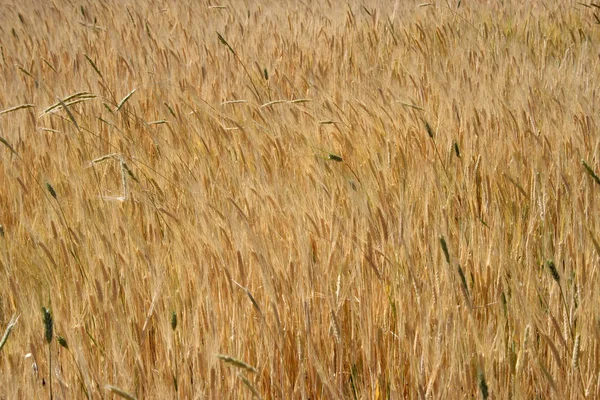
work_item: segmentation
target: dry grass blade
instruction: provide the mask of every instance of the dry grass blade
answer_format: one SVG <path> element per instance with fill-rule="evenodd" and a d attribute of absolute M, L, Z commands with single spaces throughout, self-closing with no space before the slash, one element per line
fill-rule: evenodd
<path fill-rule="evenodd" d="M 80 21 L 78 21 L 79 24 L 87 28 L 90 28 L 99 30 L 105 32 L 107 31 L 107 29 L 103 27 L 92 24 L 87 24 Z"/>
<path fill-rule="evenodd" d="M 84 54 L 84 56 L 89 63 L 97 74 L 101 79 L 104 79 L 103 76 L 93 60 L 86 54 Z"/>
<path fill-rule="evenodd" d="M 59 102 L 67 114 L 72 123 L 73 123 L 78 130 L 79 130 L 79 126 L 74 116 L 66 103 L 59 99 Z"/>
<path fill-rule="evenodd" d="M 221 360 L 226 363 L 245 370 L 249 371 L 253 373 L 257 373 L 258 372 L 255 368 L 241 360 L 235 358 L 228 355 L 218 354 L 217 357 Z"/>
<path fill-rule="evenodd" d="M 538 366 L 542 374 L 546 379 L 548 383 L 554 392 L 556 392 L 557 388 L 556 383 L 552 375 L 544 365 L 539 357 L 537 357 L 536 360 Z"/>
<path fill-rule="evenodd" d="M 460 265 L 458 265 L 458 271 L 461 282 L 462 288 L 464 292 L 467 299 L 469 299 L 470 298 L 469 293 L 469 291 L 467 283 L 466 278 L 462 269 Z"/>
<path fill-rule="evenodd" d="M 278 104 L 286 103 L 290 102 L 286 100 L 275 100 L 261 105 L 260 107 L 262 108 Z"/>
<path fill-rule="evenodd" d="M 542 333 L 540 333 L 540 337 L 542 337 L 546 342 L 557 364 L 560 365 L 562 364 L 562 360 L 559 352 L 556 346 L 552 340 L 549 336 Z"/>
<path fill-rule="evenodd" d="M 304 103 L 308 102 L 312 102 L 314 100 L 306 98 L 302 98 L 300 99 L 290 100 L 289 102 L 292 104 Z"/>
<path fill-rule="evenodd" d="M 425 109 L 416 105 L 399 101 L 397 102 L 403 106 L 415 109 L 422 111 L 425 111 Z"/>
<path fill-rule="evenodd" d="M 227 47 L 231 52 L 232 54 L 236 55 L 235 51 L 233 49 L 225 39 L 218 31 L 217 33 L 218 37 L 221 43 Z"/>
<path fill-rule="evenodd" d="M 163 103 L 168 110 L 171 115 L 176 119 L 177 117 L 171 106 L 168 103 L 164 102 Z"/>
<path fill-rule="evenodd" d="M 44 59 L 42 59 L 43 61 L 54 73 L 58 74 L 58 72 L 55 68 L 48 60 Z"/>
<path fill-rule="evenodd" d="M 117 387 L 110 385 L 106 385 L 105 388 L 107 390 L 113 394 L 125 399 L 130 400 L 137 400 L 137 398 L 136 397 Z"/>
<path fill-rule="evenodd" d="M 234 281 L 232 282 L 235 284 L 243 290 L 244 290 L 249 299 L 250 299 L 253 306 L 262 318 L 263 314 L 262 311 L 255 299 L 249 290 L 245 287 L 239 284 L 238 282 Z"/>
<path fill-rule="evenodd" d="M 16 65 L 17 69 L 18 69 L 22 72 L 29 77 L 33 79 L 35 79 L 35 77 L 28 71 L 19 65 Z"/>
<path fill-rule="evenodd" d="M 238 374 L 238 376 L 246 386 L 252 393 L 254 397 L 258 399 L 262 399 L 262 398 L 259 393 L 256 389 L 246 377 L 240 374 Z"/>
<path fill-rule="evenodd" d="M 522 195 L 526 198 L 528 198 L 528 196 L 527 194 L 521 185 L 514 180 L 511 176 L 505 173 L 503 173 L 503 175 L 519 192 Z"/>
<path fill-rule="evenodd" d="M 232 47 L 219 32 L 216 32 L 221 43 L 227 47 L 233 55 L 237 61 L 242 67 L 252 86 L 255 95 L 260 102 L 261 98 L 260 94 L 245 64 L 233 49 Z"/>
<path fill-rule="evenodd" d="M 24 104 L 0 111 L 0 115 L 6 114 L 22 109 L 32 108 L 37 107 L 33 104 Z"/>
<path fill-rule="evenodd" d="M 4 346 L 9 338 L 10 334 L 18 322 L 19 316 L 13 316 L 9 322 L 0 342 L 0 352 Z"/>
<path fill-rule="evenodd" d="M 119 154 L 117 153 L 111 153 L 97 158 L 95 159 L 90 162 L 90 166 L 100 163 L 106 160 L 111 158 L 115 158 L 119 156 Z"/>
<path fill-rule="evenodd" d="M 40 118 L 49 113 L 55 111 L 61 107 L 66 109 L 67 106 L 70 106 L 78 103 L 96 98 L 97 96 L 91 93 L 87 92 L 79 92 L 62 99 L 58 99 L 57 103 L 55 103 L 49 107 L 45 109 L 39 117 Z"/>
<path fill-rule="evenodd" d="M 14 154 L 18 156 L 19 156 L 15 149 L 10 145 L 6 139 L 0 136 L 0 142 L 5 146 Z"/>
<path fill-rule="evenodd" d="M 126 103 L 137 90 L 137 89 L 138 88 L 134 89 L 129 93 L 120 101 L 115 110 L 116 111 L 118 112 Z"/>
<path fill-rule="evenodd" d="M 221 105 L 236 104 L 244 104 L 249 102 L 246 100 L 229 100 L 231 101 L 226 101 L 221 103 Z"/>
<path fill-rule="evenodd" d="M 440 357 L 440 359 L 435 366 L 432 373 L 430 374 L 426 388 L 425 394 L 425 398 L 431 398 L 432 392 L 442 364 L 442 360 Z"/>
<path fill-rule="evenodd" d="M 591 238 L 595 249 L 598 256 L 600 256 L 600 244 L 597 240 L 593 234 L 590 230 L 588 230 L 588 234 L 589 234 Z"/>
<path fill-rule="evenodd" d="M 63 133 L 59 131 L 54 129 L 42 127 L 41 127 L 39 128 L 38 129 L 45 132 L 57 133 L 58 134 Z"/>

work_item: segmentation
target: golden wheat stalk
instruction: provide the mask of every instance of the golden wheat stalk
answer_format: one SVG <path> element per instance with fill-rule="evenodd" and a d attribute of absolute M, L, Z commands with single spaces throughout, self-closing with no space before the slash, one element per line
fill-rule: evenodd
<path fill-rule="evenodd" d="M 235 358 L 231 356 L 222 354 L 217 354 L 217 358 L 226 363 L 253 373 L 257 373 L 258 371 L 252 366 L 239 359 Z"/>
<path fill-rule="evenodd" d="M 22 104 L 17 106 L 16 106 L 0 111 L 0 115 L 11 113 L 22 109 L 34 108 L 37 107 L 33 104 Z"/>
<path fill-rule="evenodd" d="M 2 349 L 6 343 L 12 331 L 16 325 L 20 316 L 16 316 L 16 317 L 13 315 L 10 320 L 4 333 L 1 339 L 0 340 L 0 350 L 3 350 Z"/>
<path fill-rule="evenodd" d="M 85 101 L 87 101 L 96 98 L 97 96 L 89 92 L 79 92 L 69 96 L 63 99 L 58 99 L 58 101 L 52 105 L 45 109 L 39 117 L 40 118 L 47 114 L 52 113 L 50 112 L 56 111 L 61 107 L 67 110 L 69 106 Z"/>
<path fill-rule="evenodd" d="M 136 400 L 138 399 L 134 396 L 119 388 L 115 386 L 109 385 L 105 385 L 105 389 L 114 394 L 118 396 L 127 400 Z"/>

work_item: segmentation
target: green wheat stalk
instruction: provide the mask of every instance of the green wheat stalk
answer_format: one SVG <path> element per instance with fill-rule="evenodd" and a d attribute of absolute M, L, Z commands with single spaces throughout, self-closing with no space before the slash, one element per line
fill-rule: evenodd
<path fill-rule="evenodd" d="M 234 366 L 251 372 L 256 373 L 258 372 L 255 368 L 241 360 L 235 358 L 228 355 L 218 354 L 220 355 L 217 355 L 218 358 L 226 363 Z"/>
<path fill-rule="evenodd" d="M 45 338 L 48 345 L 49 369 L 49 381 L 50 399 L 53 400 L 52 383 L 52 359 L 51 344 L 53 336 L 53 319 L 50 310 L 44 307 L 42 309 L 43 315 L 43 319 L 45 330 Z"/>
<path fill-rule="evenodd" d="M 478 378 L 479 388 L 481 393 L 482 399 L 487 400 L 489 396 L 489 391 L 485 376 L 482 370 L 480 370 L 478 374 Z"/>
<path fill-rule="evenodd" d="M 425 126 L 426 131 L 431 140 L 432 140 L 435 152 L 442 166 L 444 173 L 448 179 L 449 180 L 451 179 L 450 178 L 438 149 L 435 140 L 435 133 L 433 129 L 429 123 L 424 119 L 422 119 L 423 122 Z"/>
<path fill-rule="evenodd" d="M 178 361 L 177 354 L 177 346 L 176 337 L 174 340 L 174 366 L 175 368 L 173 380 L 174 382 L 175 391 L 178 392 L 178 376 L 177 359 Z M 177 318 L 177 314 L 174 310 L 171 315 L 171 327 L 173 331 L 174 335 L 176 330 L 178 322 Z"/>
<path fill-rule="evenodd" d="M 582 159 L 581 162 L 583 166 L 586 170 L 589 175 L 594 179 L 596 183 L 600 185 L 600 177 L 598 177 L 592 168 L 587 164 L 585 160 Z"/>
<path fill-rule="evenodd" d="M 104 79 L 102 74 L 97 66 L 91 58 L 86 54 L 84 54 L 84 56 L 94 70 L 102 80 Z"/>
<path fill-rule="evenodd" d="M 443 236 L 441 236 L 440 239 L 441 248 L 442 248 L 445 258 L 448 264 L 450 264 L 450 258 L 448 248 L 445 240 Z"/>
<path fill-rule="evenodd" d="M 565 310 L 568 314 L 569 309 L 567 305 L 562 286 L 560 283 L 560 276 L 555 264 L 552 260 L 548 260 L 546 263 L 548 269 L 554 281 L 558 284 L 561 297 Z M 569 328 L 571 335 L 571 337 L 573 340 L 574 336 L 573 330 L 569 322 Z"/>
<path fill-rule="evenodd" d="M 260 94 L 254 82 L 245 65 L 241 59 L 239 57 L 232 47 L 226 40 L 219 32 L 216 32 L 219 39 L 222 44 L 226 46 L 240 64 L 242 67 L 245 73 L 249 79 L 252 86 L 258 99 L 259 99 L 262 103 Z"/>

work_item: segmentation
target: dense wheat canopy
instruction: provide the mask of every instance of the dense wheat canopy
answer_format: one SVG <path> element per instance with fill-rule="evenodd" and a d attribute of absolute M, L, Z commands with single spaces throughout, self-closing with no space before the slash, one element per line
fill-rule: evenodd
<path fill-rule="evenodd" d="M 0 6 L 0 335 L 0 398 L 156 398 L 370 399 L 427 398 L 600 398 L 600 211 L 600 138 L 598 134 L 600 79 L 600 7 L 569 1 L 435 1 L 424 4 L 413 1 L 330 2 L 312 1 L 56 1 L 10 0 Z"/>

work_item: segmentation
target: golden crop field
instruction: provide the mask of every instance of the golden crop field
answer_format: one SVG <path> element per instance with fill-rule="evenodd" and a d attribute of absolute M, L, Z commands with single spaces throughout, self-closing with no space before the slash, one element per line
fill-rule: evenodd
<path fill-rule="evenodd" d="M 0 399 L 192 399 L 243 398 L 282 399 L 529 399 L 600 398 L 600 147 L 600 5 L 567 1 L 352 1 L 124 1 L 9 0 L 0 6 Z"/>

